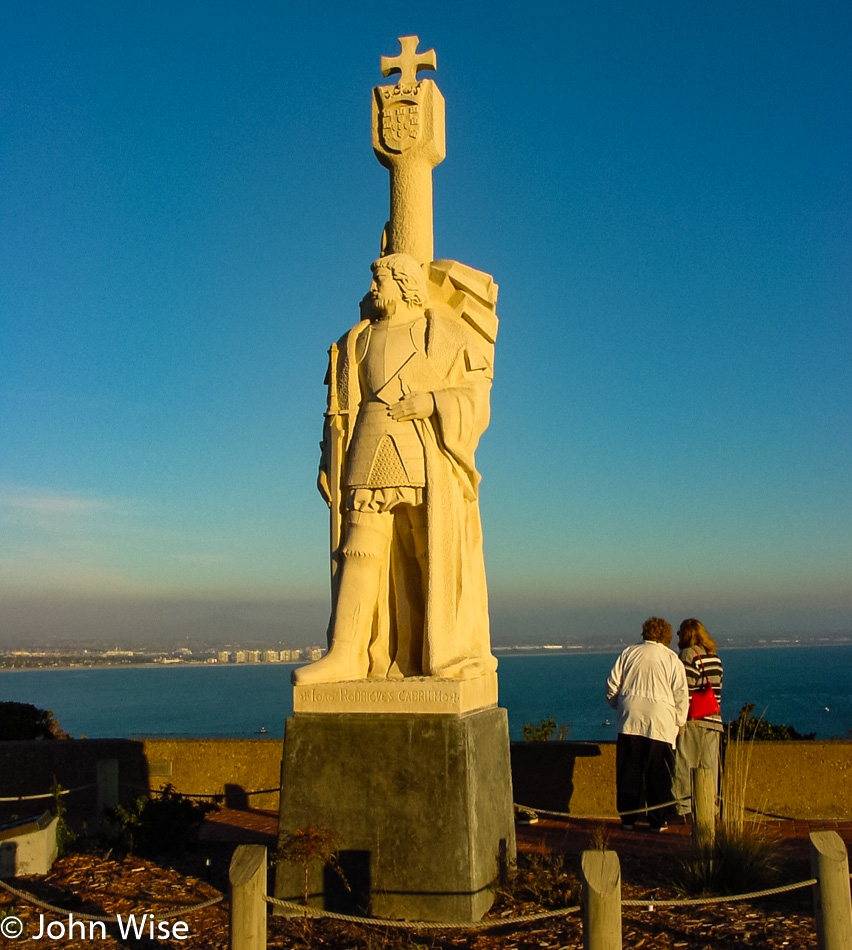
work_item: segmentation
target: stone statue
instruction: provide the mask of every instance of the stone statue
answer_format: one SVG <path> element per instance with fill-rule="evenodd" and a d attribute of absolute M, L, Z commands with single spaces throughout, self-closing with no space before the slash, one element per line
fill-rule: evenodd
<path fill-rule="evenodd" d="M 474 452 L 489 420 L 489 397 L 493 367 L 487 341 L 471 327 L 428 307 L 428 289 L 420 265 L 407 254 L 393 254 L 374 261 L 372 287 L 362 306 L 368 315 L 333 347 L 328 380 L 330 393 L 319 488 L 334 512 L 334 490 L 339 484 L 343 520 L 329 652 L 322 660 L 293 672 L 295 685 L 360 679 L 414 676 L 472 677 L 497 668 L 489 646 L 487 600 Z M 333 451 L 332 441 L 339 440 L 342 451 Z"/>
<path fill-rule="evenodd" d="M 374 89 L 373 147 L 382 164 L 390 169 L 391 205 L 382 256 L 372 264 L 372 287 L 362 302 L 362 320 L 330 349 L 329 394 L 318 487 L 331 509 L 332 603 L 328 655 L 292 673 L 295 686 L 366 679 L 396 679 L 423 676 L 469 680 L 497 669 L 491 650 L 474 451 L 488 423 L 497 319 L 494 310 L 498 290 L 490 276 L 454 261 L 432 261 L 431 169 L 444 158 L 443 98 L 433 81 L 416 79 L 418 69 L 435 69 L 434 51 L 417 56 L 417 37 L 403 37 L 401 57 L 382 59 L 383 74 L 401 73 L 399 84 Z"/>

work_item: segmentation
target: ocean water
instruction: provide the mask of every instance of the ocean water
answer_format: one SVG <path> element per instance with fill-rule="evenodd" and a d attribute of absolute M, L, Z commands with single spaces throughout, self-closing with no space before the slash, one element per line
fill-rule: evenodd
<path fill-rule="evenodd" d="M 0 700 L 27 702 L 53 711 L 63 728 L 75 735 L 93 738 L 155 736 L 241 737 L 254 735 L 264 728 L 269 736 L 283 736 L 285 720 L 292 713 L 291 664 L 115 668 L 0 672 Z M 821 738 L 852 736 L 852 645 L 813 647 L 728 650 L 721 653 L 725 671 L 721 713 L 726 720 L 735 717 L 744 702 L 754 703 L 755 713 L 774 723 L 785 723 Z M 604 682 L 617 654 L 572 654 L 501 657 L 498 673 L 501 705 L 508 709 L 511 738 L 520 740 L 524 722 L 536 722 L 549 716 L 570 727 L 570 739 L 596 741 L 615 738 L 614 716 L 604 699 Z"/>

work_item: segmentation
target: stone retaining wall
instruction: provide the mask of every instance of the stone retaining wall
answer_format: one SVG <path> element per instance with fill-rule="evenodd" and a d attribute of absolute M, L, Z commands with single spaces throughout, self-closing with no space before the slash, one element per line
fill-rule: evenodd
<path fill-rule="evenodd" d="M 793 742 L 755 742 L 743 748 L 743 757 L 750 755 L 748 771 L 746 806 L 767 813 L 810 820 L 821 818 L 852 818 L 852 742 L 844 740 Z M 582 816 L 615 814 L 615 743 L 548 742 L 544 743 L 514 743 L 512 747 L 512 767 L 515 803 Z"/>
<path fill-rule="evenodd" d="M 46 793 L 55 780 L 70 789 L 95 785 L 98 759 L 118 759 L 121 801 L 170 785 L 183 794 L 224 795 L 228 806 L 241 808 L 278 809 L 277 791 L 254 795 L 248 793 L 279 788 L 282 739 L 256 739 L 167 739 L 0 742 L 0 797 Z M 852 741 L 766 742 L 753 744 L 749 771 L 747 805 L 767 812 L 807 819 L 852 817 Z M 511 744 L 514 799 L 517 803 L 581 816 L 612 815 L 615 809 L 614 777 L 615 743 L 549 742 Z M 66 797 L 71 816 L 94 816 L 97 792 L 91 787 Z M 0 803 L 0 818 L 34 813 L 46 806 L 44 802 Z"/>

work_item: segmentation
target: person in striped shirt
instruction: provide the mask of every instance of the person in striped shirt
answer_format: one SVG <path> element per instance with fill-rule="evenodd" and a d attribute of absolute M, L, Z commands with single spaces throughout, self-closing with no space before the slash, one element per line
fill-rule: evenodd
<path fill-rule="evenodd" d="M 677 806 L 678 813 L 683 817 L 691 812 L 692 787 L 691 770 L 700 767 L 709 769 L 716 775 L 718 788 L 720 737 L 723 729 L 721 715 L 717 713 L 700 719 L 689 719 L 681 729 L 678 737 L 673 788 L 673 797 L 679 800 Z M 690 695 L 710 682 L 718 704 L 720 703 L 723 678 L 723 666 L 717 654 L 716 644 L 700 621 L 691 617 L 683 621 L 678 631 L 679 657 L 684 666 Z"/>

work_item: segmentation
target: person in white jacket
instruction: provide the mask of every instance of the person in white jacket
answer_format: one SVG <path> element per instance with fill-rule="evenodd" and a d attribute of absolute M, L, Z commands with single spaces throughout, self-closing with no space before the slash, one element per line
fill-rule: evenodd
<path fill-rule="evenodd" d="M 625 649 L 615 662 L 606 684 L 606 701 L 618 711 L 618 731 L 616 757 L 616 799 L 623 826 L 632 830 L 639 810 L 646 808 L 651 830 L 662 831 L 668 827 L 668 818 L 676 813 L 671 805 L 676 743 L 680 729 L 687 721 L 689 695 L 683 664 L 669 646 L 673 637 L 671 625 L 662 618 L 650 617 L 642 626 L 643 642 Z"/>

